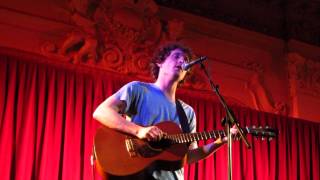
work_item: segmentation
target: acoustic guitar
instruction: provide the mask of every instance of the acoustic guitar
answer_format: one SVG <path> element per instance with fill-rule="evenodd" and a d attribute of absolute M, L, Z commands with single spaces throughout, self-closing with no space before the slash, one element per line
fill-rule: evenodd
<path fill-rule="evenodd" d="M 114 175 L 121 176 L 133 174 L 143 170 L 148 166 L 152 166 L 167 170 L 177 170 L 184 166 L 186 162 L 186 154 L 188 150 L 188 144 L 194 141 L 205 140 L 213 138 L 225 137 L 226 135 L 225 130 L 217 130 L 205 132 L 187 133 L 183 133 L 178 125 L 170 121 L 166 121 L 155 125 L 167 134 L 159 141 L 148 141 L 140 139 L 131 135 L 127 134 L 104 127 L 99 128 L 96 133 L 94 139 L 94 150 L 97 166 L 100 172 L 108 173 Z M 267 127 L 263 128 L 247 127 L 242 129 L 245 134 L 252 134 L 253 136 L 271 139 L 277 136 L 277 130 Z M 234 139 L 238 139 L 240 137 L 233 137 Z"/>

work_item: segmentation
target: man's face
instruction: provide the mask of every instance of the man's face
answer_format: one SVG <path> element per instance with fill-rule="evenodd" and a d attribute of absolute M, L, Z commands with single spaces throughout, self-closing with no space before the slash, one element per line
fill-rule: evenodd
<path fill-rule="evenodd" d="M 183 80 L 187 72 L 187 71 L 182 70 L 181 65 L 187 61 L 187 59 L 186 55 L 182 50 L 178 49 L 173 49 L 175 50 L 172 50 L 168 57 L 159 65 L 160 69 L 160 73 L 164 73 L 166 75 L 173 76 L 179 79 L 179 81 Z"/>

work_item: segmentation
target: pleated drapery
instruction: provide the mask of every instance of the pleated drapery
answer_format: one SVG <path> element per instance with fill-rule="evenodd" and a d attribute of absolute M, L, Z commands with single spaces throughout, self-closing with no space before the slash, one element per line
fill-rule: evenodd
<path fill-rule="evenodd" d="M 82 179 L 89 180 L 93 179 L 92 168 L 90 162 L 94 134 L 99 124 L 92 119 L 92 114 L 95 108 L 106 98 L 128 81 L 125 77 L 118 76 L 100 72 L 96 74 L 93 70 L 86 72 L 47 63 L 40 63 L 39 59 L 46 62 L 45 58 L 22 55 L 10 55 L 4 53 L 0 55 L 0 175 L 2 180 L 28 179 L 54 180 L 58 179 L 75 180 Z M 234 141 L 233 146 L 233 180 L 256 180 L 282 179 L 319 180 L 320 158 L 320 124 L 262 112 L 239 107 L 233 107 L 236 116 L 242 126 L 269 126 L 279 129 L 279 136 L 271 141 L 256 139 L 248 134 L 248 138 L 252 145 L 252 149 L 247 149 L 242 141 Z M 180 93 L 179 97 L 188 103 L 195 109 L 197 116 L 197 131 L 223 129 L 219 121 L 224 117 L 224 110 L 217 102 L 200 98 L 186 94 Z M 227 179 L 227 146 L 224 146 L 212 156 L 197 163 L 185 167 L 185 179 L 218 179 Z M 199 142 L 199 145 L 213 141 Z"/>

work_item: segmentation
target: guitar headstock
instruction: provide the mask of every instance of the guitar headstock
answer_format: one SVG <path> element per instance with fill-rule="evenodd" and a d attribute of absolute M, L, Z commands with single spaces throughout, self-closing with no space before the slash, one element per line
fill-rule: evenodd
<path fill-rule="evenodd" d="M 277 137 L 278 133 L 278 129 L 272 128 L 268 126 L 262 127 L 261 125 L 260 127 L 252 126 L 253 127 L 248 127 L 244 128 L 244 131 L 249 134 L 250 134 L 255 137 L 261 137 L 262 141 L 263 140 L 267 138 L 270 142 L 273 138 Z"/>

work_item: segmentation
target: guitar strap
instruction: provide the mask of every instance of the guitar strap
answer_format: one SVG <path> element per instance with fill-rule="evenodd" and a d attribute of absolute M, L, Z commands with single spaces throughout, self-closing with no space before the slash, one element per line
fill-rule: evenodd
<path fill-rule="evenodd" d="M 190 125 L 189 127 L 187 117 L 183 108 L 179 100 L 176 100 L 176 107 L 179 118 L 179 119 L 181 126 L 182 129 L 184 133 L 190 133 L 191 129 L 190 131 Z"/>

